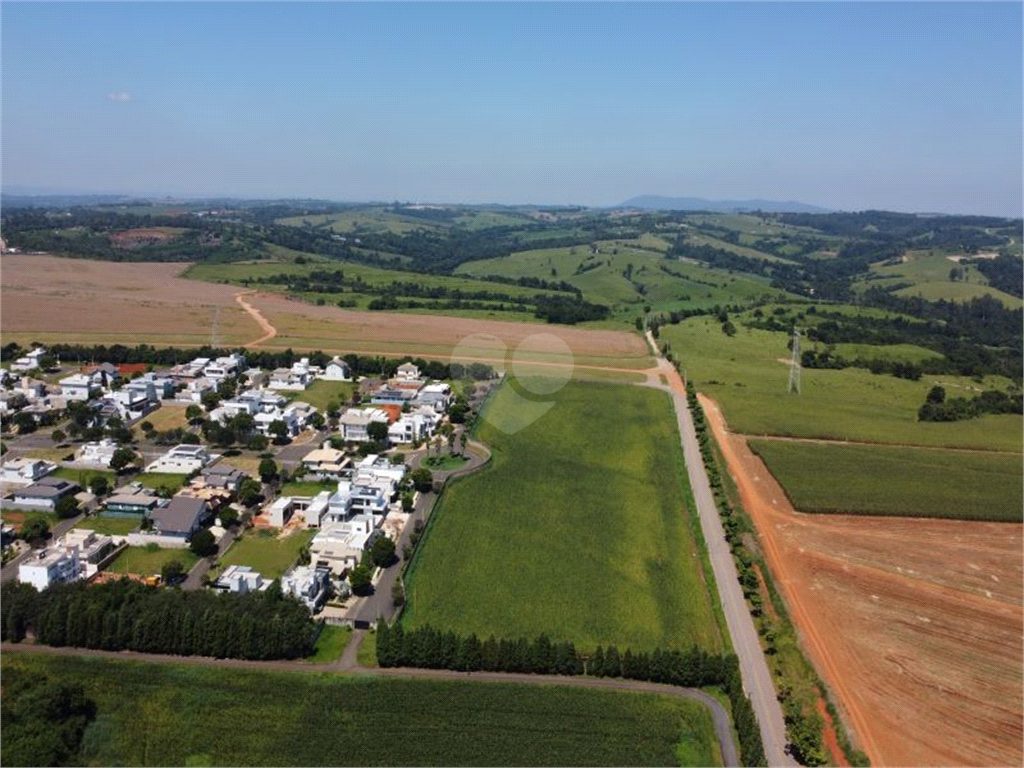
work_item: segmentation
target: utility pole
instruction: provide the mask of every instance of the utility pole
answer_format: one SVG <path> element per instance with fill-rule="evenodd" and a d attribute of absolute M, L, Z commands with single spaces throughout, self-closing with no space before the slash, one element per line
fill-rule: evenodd
<path fill-rule="evenodd" d="M 800 394 L 801 388 L 801 367 L 799 347 L 799 329 L 794 326 L 792 341 L 792 354 L 790 368 L 788 387 L 788 392 L 793 393 Z"/>

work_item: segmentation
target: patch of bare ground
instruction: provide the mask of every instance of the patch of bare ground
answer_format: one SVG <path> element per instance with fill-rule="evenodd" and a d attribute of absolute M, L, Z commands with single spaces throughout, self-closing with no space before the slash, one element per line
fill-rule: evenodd
<path fill-rule="evenodd" d="M 746 508 L 755 523 L 762 547 L 807 653 L 832 693 L 845 722 L 874 765 L 1022 765 L 1024 722 L 1024 609 L 1024 557 L 1021 524 L 911 518 L 803 514 L 795 512 L 778 484 L 741 435 L 730 434 L 715 402 L 701 395 L 701 401 Z"/>

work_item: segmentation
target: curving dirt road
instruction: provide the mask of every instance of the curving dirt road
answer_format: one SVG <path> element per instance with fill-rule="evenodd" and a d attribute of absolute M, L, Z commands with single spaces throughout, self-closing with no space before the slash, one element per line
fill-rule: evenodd
<path fill-rule="evenodd" d="M 267 321 L 265 317 L 254 307 L 244 299 L 245 296 L 258 294 L 256 290 L 237 293 L 234 300 L 254 319 L 264 332 L 264 335 L 256 339 L 245 344 L 244 348 L 252 348 L 261 344 L 277 336 L 278 332 L 276 328 Z"/>
<path fill-rule="evenodd" d="M 89 649 L 1 643 L 0 653 L 25 652 L 69 656 L 82 656 L 155 663 L 297 672 L 316 672 L 398 678 L 410 678 L 493 683 L 507 683 L 615 690 L 676 696 L 699 702 L 710 709 L 724 765 L 731 768 L 740 764 L 727 712 L 718 701 L 701 690 L 640 681 L 600 678 L 554 676 L 491 672 L 460 672 L 448 670 L 401 668 L 384 669 L 380 668 L 342 667 L 340 663 L 328 664 L 313 664 L 301 661 L 254 661 L 161 655 L 127 651 L 116 652 Z M 350 647 L 357 647 L 361 637 L 357 634 L 350 643 Z M 340 661 L 344 662 L 350 655 L 346 652 Z"/>

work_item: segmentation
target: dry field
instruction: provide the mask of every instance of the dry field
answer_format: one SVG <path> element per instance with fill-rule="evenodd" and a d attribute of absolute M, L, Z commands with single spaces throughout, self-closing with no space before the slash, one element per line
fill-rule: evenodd
<path fill-rule="evenodd" d="M 1021 524 L 911 518 L 889 518 L 797 514 L 761 460 L 750 451 L 743 436 L 729 433 L 715 402 L 701 396 L 701 402 L 758 531 L 760 543 L 800 633 L 802 644 L 833 694 L 843 719 L 874 765 L 1022 765 L 1024 652 L 1024 557 Z"/>
<path fill-rule="evenodd" d="M 61 258 L 44 256 L 4 255 L 0 260 L 0 327 L 5 341 L 27 342 L 106 343 L 173 345 L 199 345 L 210 342 L 215 315 L 218 342 L 227 345 L 240 344 L 259 335 L 259 326 L 235 301 L 235 287 L 195 282 L 176 277 L 188 265 L 177 263 L 124 263 Z"/>
<path fill-rule="evenodd" d="M 177 263 L 124 263 L 65 259 L 44 256 L 4 255 L 0 263 L 0 327 L 5 341 L 108 343 L 196 346 L 210 342 L 214 317 L 217 322 L 217 343 L 227 346 L 246 345 L 262 348 L 367 353 L 447 358 L 458 346 L 463 358 L 502 362 L 501 344 L 480 342 L 460 346 L 473 333 L 494 336 L 507 348 L 507 360 L 523 339 L 538 334 L 554 334 L 568 346 L 577 365 L 621 369 L 644 369 L 654 364 L 642 339 L 633 333 L 439 316 L 350 311 L 335 307 L 319 307 L 272 294 L 251 294 L 230 286 L 183 279 L 177 275 L 189 265 Z M 538 364 L 564 365 L 555 343 L 547 350 L 543 344 L 535 346 L 527 357 Z M 272 336 L 244 307 L 250 304 L 277 332 Z"/>

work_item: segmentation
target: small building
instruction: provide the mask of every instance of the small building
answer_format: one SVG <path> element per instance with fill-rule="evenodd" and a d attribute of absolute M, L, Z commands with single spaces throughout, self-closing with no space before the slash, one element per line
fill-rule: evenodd
<path fill-rule="evenodd" d="M 415 381 L 420 379 L 420 372 L 417 366 L 412 363 L 405 363 L 397 367 L 397 378 L 401 380 L 410 381 Z"/>
<path fill-rule="evenodd" d="M 36 347 L 24 356 L 16 359 L 11 363 L 10 370 L 17 372 L 22 372 L 34 370 L 40 368 L 40 361 L 47 353 L 44 347 Z"/>
<path fill-rule="evenodd" d="M 272 502 L 266 511 L 269 525 L 280 528 L 285 526 L 290 519 L 292 515 L 299 507 L 299 503 L 294 497 L 288 496 L 281 496 Z"/>
<path fill-rule="evenodd" d="M 102 388 L 99 382 L 91 375 L 79 373 L 60 380 L 61 393 L 65 400 L 72 401 L 84 401 L 88 400 L 100 392 Z"/>
<path fill-rule="evenodd" d="M 262 575 L 249 566 L 239 565 L 232 565 L 227 567 L 212 586 L 215 589 L 236 594 L 244 594 L 265 589 L 270 583 L 263 580 Z"/>
<path fill-rule="evenodd" d="M 225 490 L 236 494 L 247 475 L 239 469 L 226 464 L 218 464 L 213 466 L 204 468 L 201 472 L 201 476 L 204 486 Z"/>
<path fill-rule="evenodd" d="M 179 495 L 174 497 L 165 505 L 154 509 L 149 515 L 154 528 L 160 535 L 189 540 L 210 514 L 205 500 L 192 497 Z"/>
<path fill-rule="evenodd" d="M 0 470 L 0 481 L 5 486 L 20 486 L 29 485 L 54 472 L 59 466 L 55 463 L 39 459 L 25 458 L 16 458 L 6 461 Z"/>
<path fill-rule="evenodd" d="M 298 566 L 281 578 L 281 587 L 284 594 L 293 596 L 301 601 L 314 614 L 320 610 L 328 598 L 330 590 L 330 569 L 325 567 Z"/>
<path fill-rule="evenodd" d="M 433 424 L 421 415 L 409 413 L 411 414 L 403 414 L 401 418 L 389 427 L 388 437 L 390 444 L 409 444 L 430 437 L 433 433 Z"/>
<path fill-rule="evenodd" d="M 453 399 L 453 393 L 450 385 L 443 382 L 425 385 L 419 392 L 416 397 L 414 402 L 419 405 L 426 405 L 432 407 L 435 411 L 444 412 L 449 408 Z"/>
<path fill-rule="evenodd" d="M 117 517 L 143 517 L 149 515 L 166 501 L 139 484 L 134 485 L 119 489 L 117 493 L 106 499 L 103 509 L 102 514 Z"/>
<path fill-rule="evenodd" d="M 347 362 L 336 356 L 325 366 L 324 373 L 321 378 L 332 381 L 347 381 L 351 380 L 351 373 Z"/>
<path fill-rule="evenodd" d="M 267 387 L 271 389 L 282 390 L 294 390 L 301 391 L 306 389 L 311 382 L 312 377 L 308 370 L 295 370 L 295 365 L 292 369 L 284 368 L 275 369 L 271 374 Z"/>
<path fill-rule="evenodd" d="M 329 507 L 329 503 L 331 495 L 330 491 L 322 491 L 310 500 L 303 513 L 307 527 L 320 527 L 322 521 Z"/>
<path fill-rule="evenodd" d="M 26 487 L 15 490 L 12 495 L 12 504 L 19 507 L 49 511 L 54 511 L 58 502 L 68 496 L 72 496 L 81 489 L 79 485 L 63 478 L 51 477 L 44 477 L 36 482 Z"/>
<path fill-rule="evenodd" d="M 147 466 L 145 472 L 180 474 L 189 474 L 201 469 L 213 459 L 204 446 L 183 444 L 176 446 Z"/>
<path fill-rule="evenodd" d="M 116 548 L 111 536 L 100 534 L 93 530 L 87 529 L 73 529 L 68 531 L 58 545 L 66 550 L 73 548 L 77 550 L 79 563 L 83 576 L 87 578 L 99 572 L 100 563 Z"/>
<path fill-rule="evenodd" d="M 360 515 L 345 523 L 329 528 L 322 529 L 310 542 L 310 550 L 311 562 L 314 566 L 328 569 L 339 576 L 360 563 L 364 551 L 382 534 L 370 515 Z"/>
<path fill-rule="evenodd" d="M 104 438 L 97 442 L 84 443 L 75 453 L 75 461 L 78 463 L 109 468 L 115 452 L 119 447 L 116 442 L 108 438 Z"/>

